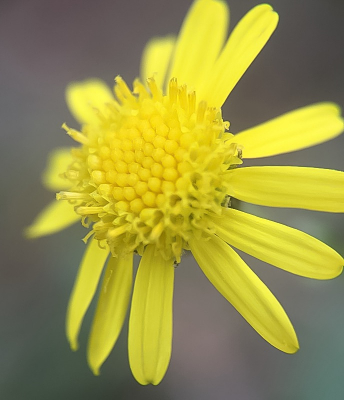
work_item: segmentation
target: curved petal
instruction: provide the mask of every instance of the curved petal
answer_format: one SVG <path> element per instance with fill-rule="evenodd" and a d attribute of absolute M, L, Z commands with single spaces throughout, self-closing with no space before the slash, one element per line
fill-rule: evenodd
<path fill-rule="evenodd" d="M 145 82 L 147 78 L 154 77 L 155 81 L 160 88 L 162 88 L 165 81 L 167 71 L 170 63 L 176 40 L 175 36 L 168 36 L 161 38 L 154 38 L 149 41 L 145 47 L 142 57 L 141 68 L 141 76 L 144 82 Z"/>
<path fill-rule="evenodd" d="M 299 230 L 271 221 L 261 218 L 233 209 L 224 209 L 222 218 L 213 218 L 217 235 L 223 240 L 240 250 L 272 265 L 292 273 L 310 278 L 319 279 L 330 279 L 339 275 L 342 271 L 344 262 L 342 257 L 334 250 L 319 240 Z"/>
<path fill-rule="evenodd" d="M 202 81 L 210 74 L 216 59 L 223 45 L 227 33 L 228 21 L 228 9 L 227 5 L 224 1 L 204 0 L 196 0 L 190 9 L 184 21 L 177 41 L 174 58 L 170 74 L 170 78 L 177 78 L 179 84 L 187 84 L 190 89 L 192 85 L 197 90 Z M 199 100 L 208 100 L 203 98 Z"/>
<path fill-rule="evenodd" d="M 75 213 L 73 205 L 66 201 L 57 201 L 55 200 L 45 207 L 30 226 L 26 228 L 24 232 L 26 237 L 31 238 L 35 238 L 52 234 L 64 229 L 81 219 L 81 217 Z"/>
<path fill-rule="evenodd" d="M 132 284 L 133 262 L 133 253 L 119 258 L 110 257 L 103 281 L 95 315 L 93 321 L 88 346 L 88 362 L 95 375 L 99 375 L 99 369 L 110 353 L 115 344 L 123 325 L 130 298 Z"/>
<path fill-rule="evenodd" d="M 68 306 L 66 320 L 66 334 L 72 349 L 77 351 L 78 345 L 78 336 L 82 321 L 92 299 L 93 299 L 103 268 L 104 264 L 109 253 L 108 251 L 99 247 L 99 241 L 92 238 L 84 254 L 71 295 Z"/>
<path fill-rule="evenodd" d="M 174 271 L 172 260 L 167 261 L 163 259 L 159 253 L 155 253 L 155 246 L 149 244 L 144 252 L 142 259 L 139 266 L 135 282 L 130 315 L 128 344 L 129 348 L 129 361 L 132 372 L 138 382 L 144 385 L 151 383 L 156 386 L 162 379 L 167 369 L 171 355 L 172 339 L 172 314 Z"/>
<path fill-rule="evenodd" d="M 228 194 L 241 200 L 255 204 L 273 207 L 281 207 L 302 208 L 312 210 L 331 212 L 344 212 L 344 172 L 333 170 L 317 168 L 299 167 L 279 166 L 275 167 L 269 166 L 259 166 L 257 167 L 247 167 L 230 170 L 227 175 L 228 189 Z"/>
<path fill-rule="evenodd" d="M 282 351 L 289 353 L 295 353 L 298 349 L 298 341 L 292 325 L 288 317 L 280 304 L 271 292 L 239 256 L 236 252 L 232 249 L 220 238 L 213 236 L 208 241 L 202 240 L 194 239 L 189 243 L 192 253 L 206 276 L 215 287 L 234 307 L 261 336 L 272 345 Z"/>
<path fill-rule="evenodd" d="M 255 7 L 244 16 L 232 32 L 224 48 L 206 80 L 200 91 L 200 98 L 204 99 L 208 102 L 209 106 L 216 107 L 221 107 L 232 90 L 262 49 L 276 28 L 278 21 L 278 15 L 273 11 L 272 7 L 266 4 L 262 4 Z"/>
<path fill-rule="evenodd" d="M 108 86 L 102 81 L 98 79 L 91 79 L 81 82 L 75 82 L 68 85 L 66 89 L 66 101 L 69 108 L 75 119 L 81 124 L 95 124 L 99 123 L 99 112 L 101 113 L 106 112 L 108 103 L 110 103 L 114 100 L 114 96 Z"/>
<path fill-rule="evenodd" d="M 298 109 L 256 126 L 236 134 L 233 139 L 237 143 L 243 147 L 243 158 L 254 158 L 271 156 L 310 147 L 329 140 L 339 135 L 344 130 L 344 122 L 340 115 L 341 111 L 339 107 L 333 103 L 321 103 Z"/>
<path fill-rule="evenodd" d="M 59 148 L 52 151 L 49 155 L 48 160 L 48 164 L 42 175 L 42 180 L 45 187 L 55 192 L 61 190 L 70 188 L 72 184 L 68 180 L 61 176 L 67 169 L 73 160 L 71 153 L 71 148 Z"/>

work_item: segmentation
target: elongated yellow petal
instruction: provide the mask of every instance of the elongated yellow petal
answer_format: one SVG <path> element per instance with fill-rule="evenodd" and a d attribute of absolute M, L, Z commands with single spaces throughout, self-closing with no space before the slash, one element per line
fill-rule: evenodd
<path fill-rule="evenodd" d="M 81 124 L 86 124 L 99 123 L 99 113 L 106 113 L 107 109 L 107 104 L 113 101 L 114 97 L 110 89 L 103 81 L 96 79 L 90 79 L 83 82 L 74 82 L 69 85 L 66 90 L 66 101 L 69 108 L 75 119 Z"/>
<path fill-rule="evenodd" d="M 243 158 L 249 158 L 266 157 L 302 149 L 327 141 L 339 135 L 344 130 L 344 122 L 340 115 L 340 109 L 336 104 L 330 103 L 320 103 L 295 110 L 264 123 L 239 133 L 233 138 L 233 142 L 240 144 L 243 148 Z"/>
<path fill-rule="evenodd" d="M 189 88 L 192 86 L 197 90 L 203 80 L 210 74 L 216 59 L 223 45 L 227 33 L 228 21 L 228 7 L 224 1 L 208 0 L 196 0 L 190 9 L 185 19 L 177 41 L 170 77 L 176 77 L 180 84 L 187 84 Z M 200 98 L 199 100 L 208 100 Z"/>
<path fill-rule="evenodd" d="M 66 171 L 68 166 L 72 163 L 73 159 L 71 153 L 71 148 L 59 148 L 52 151 L 49 155 L 48 160 L 48 164 L 42 175 L 42 180 L 45 187 L 55 192 L 60 190 L 67 189 L 71 187 L 71 183 L 61 175 Z"/>
<path fill-rule="evenodd" d="M 213 220 L 216 226 L 216 232 L 219 237 L 234 247 L 268 263 L 292 273 L 303 276 L 316 279 L 330 279 L 339 275 L 342 271 L 344 262 L 342 257 L 330 247 L 317 239 L 303 232 L 276 222 L 271 221 L 261 218 L 233 209 L 224 209 L 222 217 Z"/>
<path fill-rule="evenodd" d="M 266 4 L 262 4 L 255 7 L 245 15 L 232 32 L 224 48 L 206 80 L 200 91 L 200 98 L 206 100 L 210 106 L 221 107 L 230 93 L 247 69 L 262 49 L 276 28 L 278 21 L 278 15 L 273 11 L 272 7 Z"/>
<path fill-rule="evenodd" d="M 154 77 L 157 84 L 162 89 L 165 81 L 166 74 L 170 63 L 172 54 L 174 49 L 176 39 L 173 35 L 161 38 L 154 38 L 149 41 L 146 46 L 143 53 L 141 65 L 141 75 L 144 82 L 149 78 Z"/>
<path fill-rule="evenodd" d="M 78 336 L 82 321 L 96 290 L 104 264 L 109 252 L 107 250 L 100 248 L 98 240 L 92 238 L 86 250 L 80 266 L 78 273 L 71 295 L 68 306 L 66 321 L 66 334 L 72 349 L 77 351 L 78 345 Z"/>
<path fill-rule="evenodd" d="M 333 212 L 344 212 L 344 172 L 340 171 L 317 168 L 297 167 L 282 166 L 278 167 L 266 166 L 260 167 L 248 167 L 235 169 L 228 172 L 228 194 L 241 200 L 256 204 L 277 207 L 282 207 L 301 208 L 320 211 Z"/>
<path fill-rule="evenodd" d="M 133 254 L 130 254 L 123 257 L 117 258 L 111 257 L 108 263 L 104 278 L 90 335 L 88 346 L 88 362 L 95 375 L 98 375 L 101 366 L 108 356 L 114 346 L 122 328 L 129 302 L 132 284 Z"/>
<path fill-rule="evenodd" d="M 72 205 L 66 201 L 57 201 L 55 200 L 43 209 L 30 226 L 26 228 L 24 232 L 26 237 L 31 238 L 35 238 L 52 234 L 64 229 L 81 219 L 81 217 L 75 213 L 73 205 Z"/>
<path fill-rule="evenodd" d="M 192 253 L 206 276 L 216 288 L 235 308 L 258 333 L 273 346 L 287 353 L 295 353 L 298 349 L 298 341 L 292 325 L 288 317 L 280 304 L 271 292 L 239 256 L 236 252 L 232 249 L 220 238 L 213 236 L 209 241 L 194 239 L 189 243 Z"/>
<path fill-rule="evenodd" d="M 156 386 L 162 379 L 167 369 L 171 355 L 172 339 L 172 309 L 174 274 L 173 262 L 164 260 L 159 253 L 155 254 L 155 246 L 150 245 L 146 248 L 138 269 L 134 289 L 129 324 L 129 336 L 128 340 L 129 352 L 129 361 L 132 372 L 138 382 L 144 385 L 151 383 Z"/>

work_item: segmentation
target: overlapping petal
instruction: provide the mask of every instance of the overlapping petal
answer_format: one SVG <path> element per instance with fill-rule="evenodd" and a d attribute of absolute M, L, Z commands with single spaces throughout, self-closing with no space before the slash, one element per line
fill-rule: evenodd
<path fill-rule="evenodd" d="M 282 207 L 301 208 L 320 211 L 333 212 L 344 212 L 344 172 L 333 170 L 317 168 L 299 167 L 279 166 L 258 166 L 256 167 L 250 167 L 240 168 L 229 171 L 227 176 L 228 186 L 228 194 L 234 197 L 244 201 L 256 204 L 274 207 Z"/>
<path fill-rule="evenodd" d="M 88 347 L 88 361 L 91 368 L 97 376 L 101 366 L 111 351 L 119 335 L 123 325 L 130 298 L 132 284 L 133 262 L 133 253 L 118 258 L 110 257 L 104 277 L 95 315 L 93 320 Z"/>
<path fill-rule="evenodd" d="M 78 345 L 78 336 L 82 321 L 91 301 L 93 298 L 101 275 L 106 258 L 108 257 L 109 251 L 99 247 L 99 241 L 93 238 L 88 245 L 83 257 L 71 295 L 68 306 L 66 321 L 66 333 L 72 349 L 77 351 Z"/>
<path fill-rule="evenodd" d="M 302 149 L 327 141 L 339 135 L 344 130 L 344 123 L 341 115 L 341 110 L 336 104 L 330 103 L 321 103 L 304 107 L 280 116 L 269 121 L 241 132 L 234 136 L 233 141 L 243 147 L 243 158 L 254 158 L 271 156 Z"/>
<path fill-rule="evenodd" d="M 319 240 L 299 230 L 240 211 L 233 209 L 223 209 L 223 217 L 212 219 L 216 228 L 216 233 L 220 238 L 236 248 L 245 252 L 261 260 L 292 273 L 310 278 L 319 279 L 330 279 L 336 277 L 342 272 L 344 261 L 342 257 L 334 250 Z"/>
<path fill-rule="evenodd" d="M 57 201 L 55 200 L 52 202 L 42 210 L 31 225 L 25 229 L 25 233 L 26 237 L 31 238 L 36 238 L 42 236 L 49 235 L 57 232 L 68 227 L 82 218 L 74 212 L 74 206 L 67 202 L 63 201 Z"/>
<path fill-rule="evenodd" d="M 298 349 L 298 341 L 292 325 L 288 317 L 280 304 L 270 291 L 265 285 L 254 273 L 239 256 L 236 252 L 232 249 L 220 238 L 214 236 L 208 240 L 202 240 L 192 239 L 189 243 L 193 254 L 199 265 L 209 280 L 216 288 L 236 309 L 259 334 L 272 345 L 284 352 L 289 353 L 295 353 Z"/>
<path fill-rule="evenodd" d="M 174 36 L 168 36 L 166 37 L 158 38 L 154 38 L 149 41 L 145 47 L 142 58 L 141 65 L 141 75 L 144 82 L 149 78 L 154 77 L 157 84 L 162 89 L 165 81 L 167 71 L 170 64 L 172 55 L 174 50 L 176 39 Z"/>
<path fill-rule="evenodd" d="M 185 19 L 178 38 L 170 74 L 170 78 L 174 77 L 178 79 L 179 84 L 187 84 L 189 88 L 193 87 L 197 90 L 203 80 L 207 78 L 222 47 L 227 33 L 228 21 L 228 8 L 225 2 L 216 0 L 196 0 L 190 9 Z M 208 100 L 206 99 L 200 98 L 200 100 Z"/>
<path fill-rule="evenodd" d="M 95 124 L 99 123 L 99 113 L 107 113 L 107 105 L 113 101 L 114 97 L 110 89 L 102 80 L 96 79 L 90 79 L 83 82 L 76 82 L 69 84 L 66 90 L 66 101 L 69 108 L 75 119 L 81 124 Z"/>
<path fill-rule="evenodd" d="M 255 7 L 246 14 L 240 21 L 231 34 L 224 48 L 200 90 L 200 99 L 206 100 L 209 105 L 213 107 L 221 107 L 228 96 L 237 83 L 262 49 L 276 28 L 278 21 L 278 14 L 273 11 L 272 7 L 266 4 L 262 4 Z"/>
<path fill-rule="evenodd" d="M 155 253 L 155 245 L 148 245 L 141 260 L 136 277 L 132 301 L 129 324 L 129 336 L 128 340 L 129 352 L 129 361 L 132 372 L 138 382 L 144 385 L 150 383 L 157 385 L 163 377 L 167 369 L 171 355 L 172 339 L 172 308 L 174 275 L 173 260 L 166 261 L 159 253 Z"/>
<path fill-rule="evenodd" d="M 49 155 L 48 160 L 48 164 L 46 168 L 43 173 L 42 178 L 44 186 L 49 189 L 56 192 L 61 190 L 70 188 L 71 184 L 70 181 L 61 176 L 67 169 L 67 167 L 71 164 L 73 160 L 70 148 L 59 148 L 52 151 Z"/>

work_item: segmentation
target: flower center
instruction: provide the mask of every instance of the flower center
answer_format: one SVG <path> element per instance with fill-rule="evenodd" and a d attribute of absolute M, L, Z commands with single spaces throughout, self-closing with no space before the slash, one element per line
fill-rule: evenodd
<path fill-rule="evenodd" d="M 210 229 L 204 216 L 211 213 L 221 214 L 222 207 L 226 201 L 225 173 L 231 167 L 241 163 L 240 155 L 230 133 L 225 133 L 230 124 L 223 121 L 220 109 L 207 107 L 205 102 L 196 103 L 195 91 L 188 91 L 185 85 L 179 87 L 176 79 L 171 79 L 167 96 L 163 94 L 152 78 L 147 81 L 148 89 L 136 79 L 132 93 L 122 78 L 117 76 L 115 88 L 116 100 L 106 105 L 105 111 L 96 110 L 100 123 L 84 126 L 81 133 L 64 126 L 70 136 L 82 146 L 72 150 L 74 160 L 64 175 L 71 183 L 71 191 L 58 193 L 57 198 L 74 202 L 76 212 L 82 216 L 84 225 L 93 227 L 87 237 L 93 235 L 98 240 L 107 242 L 114 256 L 124 252 L 135 251 L 141 254 L 147 244 L 154 243 L 163 256 L 180 262 L 181 251 L 188 248 L 187 243 L 190 235 Z"/>

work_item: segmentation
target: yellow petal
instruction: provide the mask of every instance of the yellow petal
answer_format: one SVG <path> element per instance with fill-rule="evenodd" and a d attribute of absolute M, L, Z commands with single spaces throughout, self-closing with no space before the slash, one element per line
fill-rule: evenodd
<path fill-rule="evenodd" d="M 279 207 L 304 208 L 305 209 L 330 212 L 344 212 L 344 172 L 340 171 L 317 168 L 278 166 L 276 167 L 264 166 L 262 167 L 248 167 L 235 169 L 228 172 L 227 179 L 229 184 L 228 189 L 228 194 L 234 197 L 244 201 L 260 205 Z"/>
<path fill-rule="evenodd" d="M 239 133 L 232 140 L 243 147 L 243 158 L 249 158 L 266 157 L 302 149 L 327 141 L 337 136 L 343 131 L 344 127 L 343 120 L 340 115 L 340 109 L 336 104 L 330 103 L 320 103 L 295 110 L 264 123 Z"/>
<path fill-rule="evenodd" d="M 288 317 L 280 304 L 271 292 L 239 256 L 236 252 L 227 245 L 224 241 L 214 236 L 207 241 L 203 240 L 194 239 L 189 242 L 192 253 L 206 276 L 215 287 L 234 307 L 259 334 L 272 345 L 282 351 L 289 353 L 295 353 L 298 349 L 298 341 L 292 325 Z"/>
<path fill-rule="evenodd" d="M 67 169 L 73 160 L 70 148 L 59 148 L 52 151 L 49 155 L 48 160 L 48 164 L 42 176 L 43 183 L 45 187 L 55 192 L 60 190 L 67 189 L 71 187 L 71 183 L 65 178 L 61 176 Z"/>
<path fill-rule="evenodd" d="M 70 84 L 66 89 L 66 101 L 69 108 L 75 119 L 81 124 L 95 124 L 99 123 L 99 113 L 107 113 L 107 104 L 113 101 L 114 97 L 110 89 L 103 81 L 96 79 L 91 79 L 81 82 L 75 82 Z"/>
<path fill-rule="evenodd" d="M 206 100 L 210 106 L 221 107 L 230 93 L 247 69 L 262 49 L 276 28 L 278 21 L 278 15 L 273 11 L 272 7 L 266 4 L 262 4 L 255 7 L 245 15 L 232 32 L 224 48 L 206 80 L 200 91 L 200 97 Z"/>
<path fill-rule="evenodd" d="M 342 257 L 330 247 L 313 237 L 303 232 L 276 222 L 271 221 L 261 218 L 233 209 L 224 209 L 222 218 L 213 219 L 216 229 L 217 235 L 226 242 L 240 250 L 268 263 L 292 273 L 303 276 L 316 279 L 330 279 L 339 275 L 342 271 L 344 262 Z"/>
<path fill-rule="evenodd" d="M 115 344 L 123 325 L 130 297 L 132 284 L 133 253 L 119 258 L 110 257 L 103 281 L 95 315 L 93 321 L 88 346 L 88 362 L 95 375 L 98 375 L 101 366 L 110 353 Z"/>
<path fill-rule="evenodd" d="M 154 38 L 149 41 L 146 46 L 143 53 L 141 65 L 141 75 L 144 82 L 145 82 L 147 78 L 154 77 L 157 84 L 162 89 L 165 79 L 167 70 L 170 64 L 172 53 L 174 49 L 176 39 L 173 35 L 161 38 Z"/>
<path fill-rule="evenodd" d="M 29 238 L 36 238 L 38 237 L 52 234 L 64 229 L 81 219 L 81 217 L 75 213 L 73 205 L 66 201 L 57 201 L 55 200 L 48 205 L 48 206 L 44 208 L 31 225 L 25 229 L 25 236 Z"/>
<path fill-rule="evenodd" d="M 144 385 L 151 383 L 156 386 L 162 379 L 167 369 L 171 355 L 172 339 L 172 309 L 174 274 L 173 262 L 164 260 L 159 253 L 155 253 L 155 246 L 149 244 L 144 252 L 142 259 L 139 266 L 135 282 L 129 324 L 129 336 L 128 340 L 129 352 L 129 361 L 132 372 L 138 382 Z"/>
<path fill-rule="evenodd" d="M 227 5 L 224 1 L 204 0 L 196 0 L 190 9 L 183 23 L 177 42 L 170 77 L 177 77 L 179 84 L 187 84 L 189 88 L 193 87 L 197 90 L 201 82 L 210 74 L 215 61 L 223 45 L 227 33 L 228 21 L 228 9 Z"/>
<path fill-rule="evenodd" d="M 79 268 L 78 274 L 72 291 L 68 306 L 66 321 L 66 334 L 72 349 L 77 351 L 78 345 L 78 336 L 82 321 L 96 290 L 104 264 L 109 253 L 108 250 L 100 248 L 98 240 L 92 239 L 87 248 Z"/>

